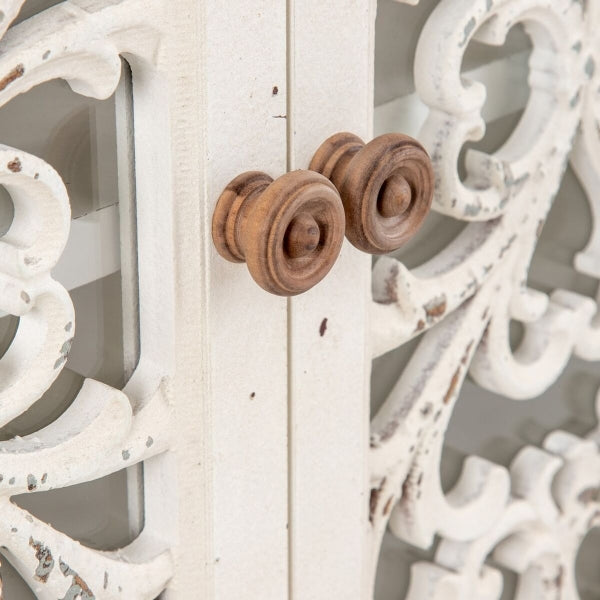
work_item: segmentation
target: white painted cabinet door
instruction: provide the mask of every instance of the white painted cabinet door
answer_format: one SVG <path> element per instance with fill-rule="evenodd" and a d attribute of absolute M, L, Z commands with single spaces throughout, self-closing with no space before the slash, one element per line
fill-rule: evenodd
<path fill-rule="evenodd" d="M 289 365 L 290 571 L 290 598 L 305 600 L 320 598 L 359 598 L 368 596 L 367 546 L 368 522 L 368 389 L 370 366 L 368 343 L 368 313 L 371 258 L 345 242 L 336 264 L 325 280 L 307 293 L 289 300 L 290 361 Z M 305 168 L 321 142 L 338 131 L 350 131 L 366 139 L 370 138 L 372 125 L 373 37 L 376 6 L 374 2 L 298 0 L 291 3 L 289 48 L 290 102 L 288 115 L 289 139 L 289 169 Z"/>
<path fill-rule="evenodd" d="M 237 173 L 257 168 L 277 177 L 290 168 L 304 168 L 323 137 L 346 127 L 368 137 L 372 116 L 372 33 L 375 6 L 361 2 L 293 4 L 255 0 L 226 4 L 217 1 L 105 0 L 7 0 L 1 3 L 0 118 L 5 126 L 2 168 L 4 236 L 0 243 L 3 318 L 0 399 L 4 441 L 0 441 L 1 539 L 6 598 L 259 598 L 316 597 L 328 589 L 337 596 L 360 596 L 364 580 L 367 471 L 366 335 L 369 259 L 347 246 L 329 282 L 305 298 L 292 301 L 264 293 L 243 269 L 218 257 L 211 240 L 211 215 L 220 192 Z M 341 13 L 353 29 L 341 40 L 335 20 Z M 321 461 L 329 444 L 338 445 L 341 453 L 333 463 Z"/>
<path fill-rule="evenodd" d="M 600 0 L 236 0 L 0 0 L 0 549 L 5 600 L 186 600 L 271 599 L 275 600 L 598 599 L 593 531 L 600 523 L 600 458 L 593 400 L 600 381 L 595 361 L 600 359 L 596 291 L 600 268 L 598 208 Z M 392 130 L 416 136 L 429 151 L 437 180 L 433 208 L 422 230 L 402 250 L 374 260 L 346 242 L 329 276 L 308 292 L 290 299 L 269 295 L 252 280 L 245 266 L 223 261 L 211 242 L 211 220 L 218 195 L 241 171 L 263 170 L 273 177 L 308 166 L 312 155 L 328 135 L 348 130 L 366 139 Z"/>

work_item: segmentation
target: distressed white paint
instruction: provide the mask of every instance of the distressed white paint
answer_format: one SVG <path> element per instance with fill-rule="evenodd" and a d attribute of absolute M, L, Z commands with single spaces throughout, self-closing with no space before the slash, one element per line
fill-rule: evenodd
<path fill-rule="evenodd" d="M 289 301 L 290 335 L 290 595 L 294 600 L 311 600 L 315 598 L 364 598 L 368 584 L 365 568 L 368 494 L 367 471 L 369 357 L 366 336 L 370 258 L 345 242 L 340 257 L 326 279 L 312 290 Z M 350 131 L 369 139 L 372 120 L 373 93 L 372 87 L 375 2 L 349 0 L 329 3 L 318 0 L 294 0 L 290 5 L 290 104 L 288 113 L 290 137 L 290 169 L 305 168 L 321 142 L 337 131 Z"/>
<path fill-rule="evenodd" d="M 9 503 L 3 503 L 1 541 L 14 565 L 39 597 L 153 598 L 165 588 L 164 598 L 286 597 L 288 589 L 287 304 L 257 288 L 245 273 L 217 257 L 210 243 L 210 218 L 214 202 L 227 181 L 242 170 L 261 168 L 276 176 L 286 170 L 286 88 L 286 9 L 258 1 L 232 7 L 219 3 L 80 0 L 55 6 L 13 28 L 3 39 L 0 73 L 8 73 L 2 103 L 43 81 L 63 76 L 75 91 L 103 99 L 114 91 L 121 74 L 121 53 L 132 68 L 133 115 L 122 85 L 116 99 L 120 204 L 83 217 L 73 224 L 68 248 L 54 275 L 70 288 L 122 268 L 126 371 L 133 373 L 122 391 L 88 379 L 69 409 L 42 432 L 1 443 L 1 494 L 39 492 L 96 478 L 129 466 L 130 497 L 139 484 L 139 463 L 144 462 L 144 523 L 132 515 L 132 529 L 142 531 L 131 546 L 111 555 L 88 550 Z M 23 411 L 42 394 L 63 366 L 74 331 L 73 309 L 65 288 L 49 277 L 69 236 L 69 203 L 62 181 L 46 163 L 23 152 L 5 147 L 0 158 L 3 181 L 18 206 L 13 226 L 1 242 L 2 310 L 22 316 L 18 334 L 2 361 L 1 408 L 4 422 Z M 7 19 L 15 16 L 22 1 L 1 6 Z M 258 77 L 243 77 L 259 64 L 263 67 Z M 132 148 L 135 152 L 135 186 L 133 182 Z M 129 509 L 140 511 L 139 496 Z M 244 23 L 244 36 L 237 35 L 238 24 Z M 120 228 L 121 257 L 115 239 Z M 102 163 L 101 146 L 95 156 Z"/>
<path fill-rule="evenodd" d="M 258 1 L 227 8 L 220 3 L 121 1 L 84 0 L 63 3 L 21 23 L 4 36 L 0 72 L 8 74 L 1 98 L 2 103 L 44 81 L 64 76 L 75 92 L 103 98 L 113 93 L 120 78 L 122 53 L 132 66 L 133 117 L 121 90 L 117 93 L 121 253 L 114 242 L 118 209 L 114 206 L 86 216 L 74 223 L 65 257 L 53 274 L 70 288 L 120 268 L 123 272 L 126 371 L 134 371 L 122 392 L 88 379 L 71 407 L 45 430 L 1 444 L 1 485 L 5 499 L 15 493 L 38 492 L 89 480 L 144 461 L 145 521 L 133 545 L 111 555 L 88 550 L 7 502 L 0 510 L 5 527 L 0 535 L 14 565 L 39 597 L 153 598 L 166 587 L 164 598 L 240 598 L 253 589 L 265 597 L 284 598 L 288 590 L 287 371 L 287 309 L 285 300 L 266 295 L 241 271 L 217 257 L 209 242 L 212 206 L 223 186 L 240 171 L 259 167 L 277 175 L 286 167 L 286 95 L 286 11 Z M 64 365 L 74 331 L 73 309 L 66 290 L 48 275 L 63 251 L 69 232 L 69 202 L 58 174 L 39 159 L 8 147 L 1 150 L 2 178 L 17 208 L 13 225 L 2 241 L 0 260 L 3 290 L 1 310 L 22 316 L 18 334 L 2 361 L 1 410 L 4 423 L 23 411 L 42 394 Z M 257 63 L 264 67 L 259 77 L 231 78 L 231 73 L 249 73 Z M 15 16 L 22 1 L 1 5 L 7 20 Z M 135 151 L 135 208 L 132 204 L 132 138 Z M 238 23 L 244 23 L 245 36 L 236 35 Z"/>
<path fill-rule="evenodd" d="M 543 449 L 524 447 L 509 469 L 470 456 L 454 489 L 443 496 L 439 474 L 443 436 L 467 370 L 479 385 L 511 398 L 525 400 L 541 394 L 560 376 L 573 352 L 591 361 L 600 357 L 596 301 L 560 288 L 548 296 L 527 287 L 527 271 L 540 231 L 559 186 L 569 156 L 593 207 L 594 230 L 587 248 L 576 257 L 574 268 L 598 278 L 597 210 L 598 154 L 598 23 L 600 3 L 535 0 L 442 0 L 431 14 L 420 35 L 415 64 L 416 95 L 429 109 L 419 136 L 431 154 L 436 174 L 435 210 L 470 223 L 451 244 L 431 260 L 412 271 L 393 258 L 380 258 L 373 271 L 372 348 L 375 357 L 424 332 L 423 340 L 372 423 L 371 474 L 372 574 L 374 578 L 382 533 L 387 525 L 402 539 L 422 547 L 430 546 L 436 533 L 443 537 L 432 563 L 418 562 L 411 569 L 410 600 L 500 598 L 504 581 L 498 571 L 484 563 L 489 557 L 520 576 L 515 598 L 578 598 L 574 566 L 581 540 L 598 522 L 598 433 L 594 430 L 587 441 L 557 430 L 547 436 Z M 533 42 L 529 80 L 532 91 L 523 118 L 506 143 L 492 155 L 470 151 L 466 156 L 467 180 L 460 181 L 456 161 L 463 143 L 483 136 L 485 88 L 473 75 L 485 76 L 493 66 L 487 66 L 461 77 L 462 56 L 470 39 L 501 45 L 509 28 L 522 21 Z M 509 344 L 509 320 L 520 320 L 525 328 L 524 338 L 515 350 Z M 483 77 L 489 95 L 495 86 Z"/>
<path fill-rule="evenodd" d="M 413 565 L 409 600 L 498 598 L 502 583 L 497 571 L 483 563 L 488 555 L 520 575 L 517 599 L 575 597 L 573 562 L 584 534 L 598 524 L 600 464 L 597 429 L 586 439 L 553 431 L 540 448 L 525 447 L 508 469 L 472 455 L 453 491 L 443 493 L 439 473 L 444 433 L 467 371 L 483 387 L 521 401 L 541 393 L 559 377 L 572 353 L 593 361 L 600 358 L 600 329 L 595 301 L 561 289 L 548 296 L 527 287 L 528 264 L 569 155 L 597 217 L 599 77 L 598 0 L 583 3 L 564 0 L 442 0 L 422 31 L 416 58 L 416 94 L 378 109 L 378 127 L 414 133 L 398 110 L 424 125 L 418 134 L 429 150 L 437 173 L 435 210 L 470 223 L 449 247 L 412 272 L 390 256 L 377 260 L 369 299 L 370 259 L 347 244 L 329 277 L 308 293 L 288 302 L 262 292 L 243 269 L 219 259 L 210 243 L 211 210 L 223 186 L 242 170 L 261 169 L 276 177 L 287 169 L 305 168 L 320 142 L 339 129 L 371 137 L 374 2 L 250 1 L 226 4 L 217 1 L 77 0 L 58 5 L 8 31 L 0 43 L 0 79 L 7 74 L 0 104 L 44 81 L 63 76 L 76 92 L 104 99 L 118 87 L 123 54 L 132 65 L 133 109 L 122 85 L 117 93 L 119 204 L 70 223 L 67 190 L 52 167 L 17 148 L 0 147 L 0 179 L 17 206 L 14 224 L 0 242 L 0 310 L 22 317 L 17 337 L 0 361 L 0 418 L 5 424 L 37 401 L 62 368 L 74 331 L 73 307 L 66 290 L 122 268 L 126 369 L 133 374 L 122 391 L 88 378 L 71 407 L 46 429 L 0 444 L 0 541 L 38 598 L 77 597 L 150 599 L 220 598 L 370 598 L 384 528 L 414 545 L 428 547 L 436 534 L 442 538 L 433 562 Z M 85 548 L 11 503 L 10 496 L 68 486 L 129 467 L 131 491 L 139 490 L 140 463 L 144 464 L 144 498 L 134 496 L 129 509 L 144 512 L 145 520 L 131 519 L 137 540 L 118 552 L 104 553 Z M 534 41 L 529 77 L 533 92 L 523 120 L 508 142 L 492 156 L 471 152 L 467 158 L 468 180 L 460 181 L 455 164 L 463 142 L 483 135 L 484 121 L 523 107 L 523 89 L 500 103 L 499 77 L 523 71 L 523 55 L 482 67 L 460 77 L 462 55 L 471 37 L 500 45 L 509 27 L 522 20 Z M 368 449 L 368 362 L 423 332 L 423 340 L 372 424 Z M 600 276 L 598 228 L 574 263 L 579 272 Z M 515 351 L 509 345 L 509 319 L 524 322 L 527 336 Z M 3 0 L 1 34 L 24 2 Z M 98 247 L 111 249 L 96 266 L 84 258 Z"/>
<path fill-rule="evenodd" d="M 148 544 L 146 531 L 129 547 L 111 556 L 87 549 L 7 501 L 15 493 L 38 492 L 100 477 L 168 449 L 169 417 L 163 379 L 171 369 L 170 360 L 160 359 L 150 366 L 154 352 L 146 351 L 158 343 L 172 355 L 163 327 L 142 326 L 143 346 L 140 362 L 124 392 L 87 379 L 71 407 L 52 424 L 33 435 L 2 443 L 3 543 L 14 566 L 41 599 L 80 594 L 98 598 L 115 598 L 124 593 L 130 597 L 153 598 L 164 588 L 174 569 L 165 542 Z M 2 241 L 3 311 L 22 315 L 16 338 L 0 361 L 4 370 L 2 411 L 4 423 L 24 410 L 44 392 L 63 367 L 75 332 L 73 309 L 67 291 L 49 276 L 65 246 L 70 227 L 68 197 L 59 176 L 43 161 L 15 149 L 5 148 L 2 160 L 8 189 L 15 205 L 15 219 Z M 139 63 L 135 76 L 152 80 L 163 67 L 155 51 L 159 33 L 153 30 L 157 14 L 151 15 L 147 3 L 122 2 L 105 7 L 99 2 L 65 2 L 12 28 L 1 41 L 2 61 L 0 72 L 5 74 L 2 103 L 44 81 L 58 77 L 68 79 L 74 91 L 101 98 L 110 95 L 119 81 L 121 69 L 120 51 L 128 51 Z M 147 237 L 153 234 L 144 224 L 144 214 L 162 209 L 141 190 L 140 201 L 148 207 L 138 215 L 141 227 Z M 163 274 L 161 283 L 166 285 L 161 308 L 171 315 L 172 288 Z M 140 274 L 140 290 L 148 293 L 157 277 L 157 271 Z M 170 261 L 170 228 L 153 237 L 161 243 Z M 23 2 L 11 2 L 4 14 L 14 16 Z M 156 315 L 156 305 L 147 304 L 142 312 Z M 123 31 L 137 31 L 136 40 L 126 40 Z M 143 100 L 139 110 L 140 126 L 144 123 Z M 144 165 L 144 151 L 139 162 L 140 172 Z M 161 187 L 155 184 L 153 194 Z"/>
<path fill-rule="evenodd" d="M 520 52 L 504 58 L 488 63 L 464 73 L 463 77 L 482 83 L 486 86 L 486 101 L 482 111 L 482 117 L 487 123 L 513 113 L 524 108 L 528 98 L 528 89 L 520 84 L 527 72 L 528 52 Z M 417 136 L 428 114 L 428 107 L 421 99 L 418 93 L 415 93 L 400 97 L 375 107 L 374 120 L 374 134 L 378 135 L 393 131 L 400 132 L 413 136 Z"/>

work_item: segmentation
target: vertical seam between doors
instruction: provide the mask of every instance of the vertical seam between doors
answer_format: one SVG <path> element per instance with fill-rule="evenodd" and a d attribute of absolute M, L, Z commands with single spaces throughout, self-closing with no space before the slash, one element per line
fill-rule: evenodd
<path fill-rule="evenodd" d="M 294 595 L 293 590 L 293 538 L 294 534 L 292 518 L 293 514 L 292 510 L 293 488 L 293 444 L 292 377 L 292 298 L 287 298 L 287 305 L 287 418 L 288 486 L 288 496 L 287 503 L 288 507 L 287 524 L 288 556 L 288 600 L 292 600 Z M 294 168 L 293 145 L 294 139 L 292 101 L 294 54 L 293 26 L 294 20 L 294 0 L 286 0 L 286 143 L 287 154 L 286 159 L 286 171 L 290 171 Z"/>

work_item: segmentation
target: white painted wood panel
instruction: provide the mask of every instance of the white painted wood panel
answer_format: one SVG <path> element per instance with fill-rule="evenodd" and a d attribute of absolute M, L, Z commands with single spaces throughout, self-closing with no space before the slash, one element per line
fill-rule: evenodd
<path fill-rule="evenodd" d="M 149 600 L 166 587 L 161 597 L 177 600 L 185 598 L 288 597 L 287 367 L 287 304 L 259 289 L 244 270 L 222 260 L 212 249 L 210 226 L 213 206 L 224 185 L 241 170 L 261 168 L 276 176 L 286 169 L 285 85 L 286 75 L 286 11 L 262 0 L 231 7 L 218 2 L 183 1 L 171 4 L 132 0 L 63 2 L 3 38 L 3 69 L 10 74 L 2 89 L 2 103 L 46 78 L 67 77 L 75 92 L 101 98 L 109 96 L 118 84 L 122 53 L 132 66 L 139 302 L 140 361 L 122 392 L 87 378 L 73 405 L 51 427 L 33 436 L 2 443 L 2 541 L 19 571 L 40 598 L 87 596 L 109 600 L 121 596 Z M 144 520 L 142 534 L 125 550 L 105 554 L 86 548 L 9 502 L 12 494 L 64 488 L 144 461 Z M 34 377 L 28 376 L 25 360 L 14 361 L 25 394 L 12 387 L 13 401 L 3 403 L 6 421 L 29 407 L 43 392 L 65 361 L 73 331 L 73 310 L 67 293 L 45 273 L 33 281 L 25 271 L 31 296 L 14 290 L 1 307 L 8 312 L 29 313 L 31 307 L 9 302 L 14 296 L 39 311 L 48 295 L 57 297 L 43 316 L 52 327 L 41 361 L 33 360 Z M 68 198 L 59 176 L 42 159 L 5 147 L 3 177 L 13 186 L 35 186 L 52 220 L 39 250 L 43 263 L 29 270 L 52 269 L 69 235 Z M 100 248 L 101 239 L 118 231 L 115 207 L 89 217 L 110 216 L 113 223 L 85 230 L 85 221 L 77 224 L 87 247 Z M 128 148 L 120 147 L 119 162 L 125 196 L 131 192 Z M 128 241 L 124 254 L 132 271 L 130 206 L 124 203 L 122 226 Z M 135 326 L 135 288 L 126 280 L 127 327 Z M 3 2 L 6 26 L 23 2 Z M 130 330 L 126 334 L 128 369 L 137 349 Z M 118 140 L 128 143 L 130 123 L 120 121 Z M 2 258 L 9 259 L 15 253 L 5 237 Z M 44 333 L 45 322 L 24 332 Z M 118 252 L 113 252 L 110 268 L 118 267 Z M 72 277 L 75 271 L 67 266 L 63 277 Z M 57 364 L 54 347 L 63 348 Z M 1 379 L 0 388 L 7 393 L 7 380 Z"/>
<path fill-rule="evenodd" d="M 251 278 L 245 266 L 227 262 L 216 253 L 210 236 L 213 206 L 226 184 L 244 170 L 263 170 L 275 178 L 286 171 L 286 127 L 284 118 L 286 101 L 286 4 L 262 0 L 230 3 L 208 0 L 202 6 L 201 52 L 198 66 L 201 73 L 201 103 L 197 106 L 205 133 L 198 149 L 202 188 L 200 220 L 193 236 L 200 235 L 206 266 L 189 264 L 193 276 L 201 280 L 206 291 L 196 308 L 206 321 L 206 337 L 196 342 L 203 355 L 203 372 L 198 374 L 197 400 L 205 405 L 201 423 L 210 453 L 199 461 L 208 461 L 203 485 L 212 485 L 211 507 L 198 505 L 209 521 L 208 535 L 213 548 L 214 586 L 206 598 L 286 598 L 288 589 L 287 468 L 287 327 L 286 300 L 263 291 Z"/>

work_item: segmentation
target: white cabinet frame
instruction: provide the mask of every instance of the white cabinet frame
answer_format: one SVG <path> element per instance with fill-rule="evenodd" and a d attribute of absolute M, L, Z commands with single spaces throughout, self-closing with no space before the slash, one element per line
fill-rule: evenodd
<path fill-rule="evenodd" d="M 598 431 L 583 439 L 560 430 L 550 433 L 542 448 L 524 447 L 509 469 L 474 456 L 467 458 L 461 479 L 451 493 L 442 492 L 439 473 L 445 431 L 467 372 L 483 388 L 524 401 L 552 386 L 573 353 L 587 360 L 600 360 L 596 300 L 562 289 L 546 295 L 527 286 L 527 273 L 539 232 L 570 159 L 597 216 L 599 179 L 600 0 L 441 0 L 420 33 L 415 63 L 415 93 L 377 109 L 376 127 L 397 127 L 409 113 L 414 131 L 430 153 L 436 174 L 435 211 L 469 223 L 462 233 L 434 259 L 411 271 L 393 256 L 380 258 L 371 272 L 371 259 L 347 243 L 326 280 L 304 295 L 288 300 L 265 293 L 244 270 L 219 258 L 211 242 L 212 211 L 223 186 L 244 170 L 262 170 L 273 176 L 305 167 L 322 140 L 341 130 L 372 138 L 375 0 L 171 0 L 67 0 L 9 28 L 25 0 L 0 0 L 0 106 L 42 82 L 63 77 L 76 93 L 102 99 L 116 92 L 120 203 L 81 245 L 116 239 L 116 210 L 120 215 L 120 254 L 72 280 L 85 282 L 121 267 L 126 365 L 132 376 L 122 391 L 88 378 L 72 405 L 51 425 L 29 436 L 0 442 L 0 545 L 39 599 L 223 600 L 232 598 L 365 600 L 372 597 L 382 537 L 387 528 L 404 541 L 425 549 L 441 536 L 434 560 L 413 565 L 408 599 L 500 597 L 501 578 L 486 557 L 519 574 L 518 598 L 577 598 L 573 563 L 582 538 L 600 523 Z M 10 193 L 16 210 L 13 225 L 0 240 L 0 312 L 21 317 L 17 335 L 0 361 L 0 425 L 8 423 L 38 400 L 64 367 L 76 327 L 63 256 L 71 228 L 82 232 L 89 222 L 71 223 L 69 199 L 60 175 L 42 159 L 12 147 L 0 146 L 0 182 Z M 87 548 L 10 502 L 15 494 L 38 493 L 99 478 L 129 468 L 131 523 L 140 535 L 125 549 L 108 553 Z M 526 55 L 461 74 L 461 60 L 470 39 L 501 46 L 509 28 L 522 21 L 534 45 L 528 64 L 531 94 L 521 123 L 497 153 L 469 152 L 463 182 L 456 166 L 464 142 L 483 136 L 486 93 L 506 68 L 525 69 Z M 370 361 L 417 336 L 423 339 L 384 405 L 369 424 Z M 588 246 L 576 257 L 575 270 L 600 277 L 600 236 L 596 227 Z M 525 324 L 525 340 L 513 351 L 508 337 L 511 318 Z M 122 58 L 131 66 L 131 89 L 122 74 Z M 507 110 L 491 102 L 486 114 Z M 518 108 L 526 99 L 518 92 L 512 99 Z"/>

